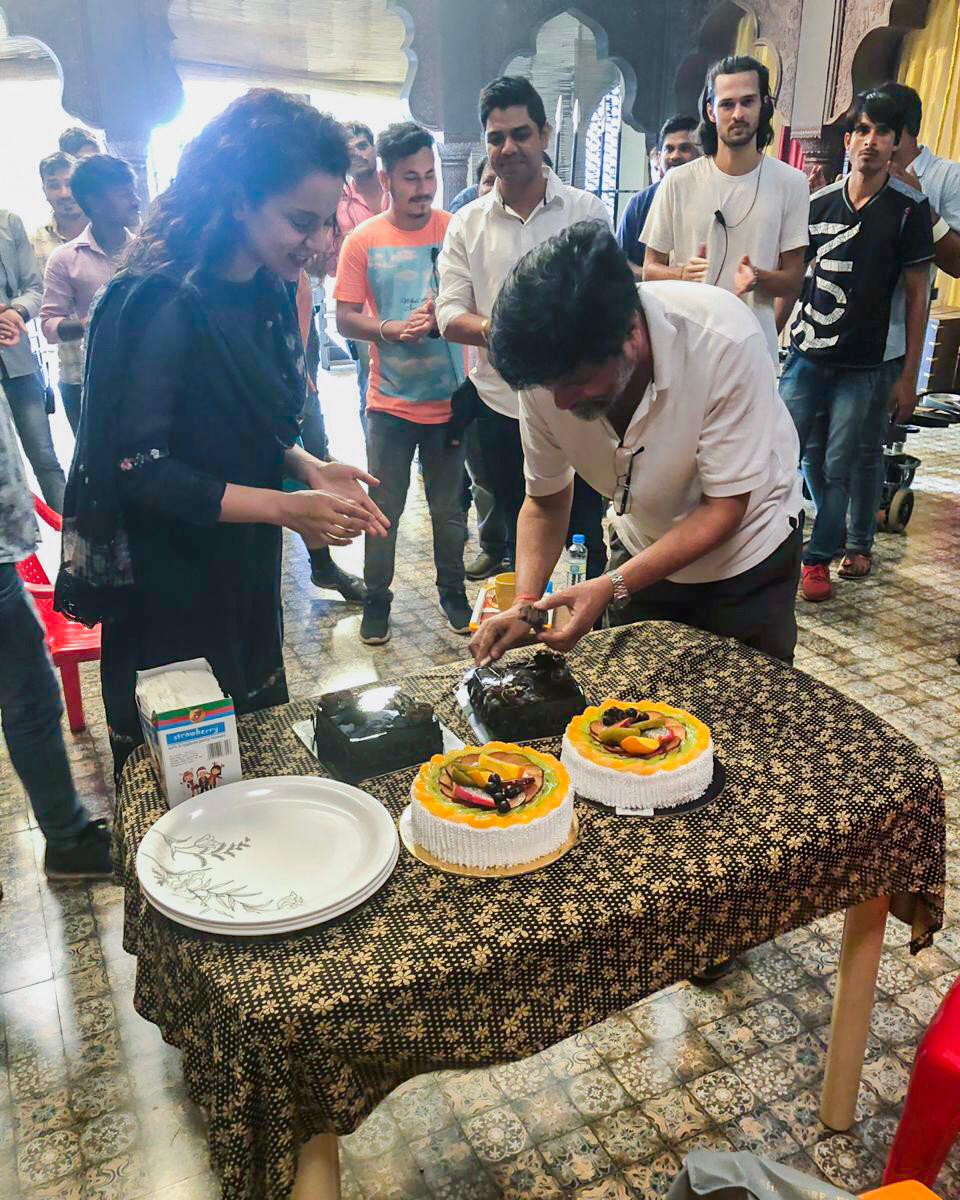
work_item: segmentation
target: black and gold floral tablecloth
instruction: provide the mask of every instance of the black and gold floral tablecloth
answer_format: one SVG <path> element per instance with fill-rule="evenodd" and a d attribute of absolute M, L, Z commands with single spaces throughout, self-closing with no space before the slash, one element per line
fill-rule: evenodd
<path fill-rule="evenodd" d="M 505 880 L 475 880 L 435 872 L 403 852 L 388 885 L 362 907 L 327 926 L 274 940 L 227 940 L 187 931 L 158 916 L 140 896 L 134 861 L 141 838 L 166 809 L 143 751 L 127 767 L 116 819 L 115 844 L 125 895 L 124 947 L 138 957 L 135 1005 L 181 1051 L 189 1094 L 208 1111 L 211 1155 L 228 1200 L 288 1196 L 300 1144 L 320 1131 L 350 1132 L 401 1080 L 432 1069 L 481 1065 L 528 1056 L 716 960 L 879 893 L 895 895 L 894 912 L 912 924 L 914 950 L 928 943 L 941 921 L 945 863 L 943 794 L 937 767 L 880 719 L 823 684 L 738 644 L 662 622 L 591 634 L 570 657 L 589 700 L 655 698 L 687 708 L 709 724 L 728 778 L 722 796 L 695 813 L 656 821 L 622 817 L 578 801 L 582 837 L 566 858 L 538 874 Z M 239 729 L 245 777 L 313 773 L 317 766 L 290 728 L 312 711 L 308 701 L 242 718 Z M 451 693 L 464 664 L 424 672 L 405 681 L 406 690 L 434 704 L 445 723 L 467 739 L 466 721 Z M 367 787 L 399 818 L 413 772 L 406 770 L 368 782 Z"/>

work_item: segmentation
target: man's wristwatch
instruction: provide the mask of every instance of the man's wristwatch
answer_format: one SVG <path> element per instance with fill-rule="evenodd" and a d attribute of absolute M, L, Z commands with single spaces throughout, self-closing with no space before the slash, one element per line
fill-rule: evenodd
<path fill-rule="evenodd" d="M 630 600 L 631 594 L 625 583 L 623 576 L 619 571 L 611 571 L 606 573 L 607 577 L 611 582 L 613 589 L 613 594 L 609 606 L 616 609 L 623 608 Z"/>

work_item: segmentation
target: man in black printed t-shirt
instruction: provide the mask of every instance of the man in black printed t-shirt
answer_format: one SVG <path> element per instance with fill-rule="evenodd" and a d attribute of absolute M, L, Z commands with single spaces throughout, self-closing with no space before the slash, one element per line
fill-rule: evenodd
<path fill-rule="evenodd" d="M 845 140 L 851 173 L 811 197 L 808 258 L 812 263 L 804 282 L 800 310 L 791 329 L 791 348 L 781 376 L 780 391 L 798 430 L 805 477 L 818 511 L 803 558 L 801 591 L 808 601 L 826 600 L 833 594 L 828 565 L 843 542 L 851 473 L 862 439 L 881 439 L 888 419 L 907 420 L 916 403 L 916 381 L 924 335 L 933 244 L 927 198 L 888 174 L 902 129 L 901 107 L 886 93 L 873 91 L 857 96 Z M 892 296 L 902 276 L 906 299 L 906 348 L 904 357 L 884 362 Z"/>

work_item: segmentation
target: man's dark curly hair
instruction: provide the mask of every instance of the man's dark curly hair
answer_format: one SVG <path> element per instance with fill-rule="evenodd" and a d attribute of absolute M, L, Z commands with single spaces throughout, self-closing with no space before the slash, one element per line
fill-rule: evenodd
<path fill-rule="evenodd" d="M 163 268 L 184 276 L 199 266 L 211 265 L 226 258 L 236 246 L 239 232 L 233 211 L 243 201 L 255 207 L 271 196 L 291 190 L 315 170 L 343 180 L 350 165 L 346 131 L 335 119 L 279 88 L 249 90 L 208 123 L 183 151 L 174 180 L 154 201 L 140 234 L 131 244 L 124 263 L 130 272 L 140 274 Z"/>
<path fill-rule="evenodd" d="M 584 220 L 573 224 L 527 253 L 515 266 L 504 283 L 493 308 L 490 339 L 492 362 L 505 381 L 513 388 L 530 387 L 562 379 L 584 365 L 595 365 L 621 353 L 639 304 L 636 283 L 628 261 L 609 228 L 599 220 Z"/>

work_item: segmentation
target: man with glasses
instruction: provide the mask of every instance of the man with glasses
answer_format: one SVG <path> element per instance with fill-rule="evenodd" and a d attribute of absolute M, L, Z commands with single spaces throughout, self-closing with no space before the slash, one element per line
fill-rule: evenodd
<path fill-rule="evenodd" d="M 583 220 L 529 252 L 508 275 L 492 312 L 491 354 L 502 377 L 519 391 L 527 495 L 517 524 L 517 607 L 483 624 L 470 644 L 476 661 L 494 660 L 531 634 L 528 605 L 544 610 L 566 605 L 571 617 L 562 630 L 539 632 L 538 640 L 558 650 L 568 651 L 607 609 L 615 625 L 643 619 L 672 620 L 737 640 L 791 663 L 797 636 L 794 604 L 801 554 L 801 500 L 796 470 L 799 442 L 789 414 L 781 401 L 763 330 L 753 313 L 728 292 L 701 284 L 672 281 L 638 285 L 611 232 L 602 224 Z M 540 600 L 562 550 L 575 472 L 613 502 L 608 513 L 612 527 L 610 572 Z"/>

